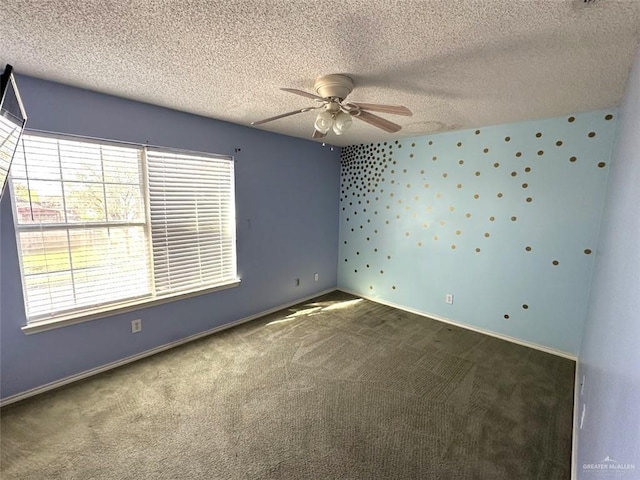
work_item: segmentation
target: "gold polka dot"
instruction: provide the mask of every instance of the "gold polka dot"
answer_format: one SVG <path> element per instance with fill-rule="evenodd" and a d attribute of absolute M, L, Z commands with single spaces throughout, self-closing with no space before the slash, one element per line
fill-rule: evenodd
<path fill-rule="evenodd" d="M 489 149 L 488 148 L 484 148 L 483 150 L 483 154 L 484 152 L 485 154 L 489 152 Z"/>
<path fill-rule="evenodd" d="M 395 284 L 394 286 L 393 284 L 392 289 L 395 290 L 396 288 Z"/>
<path fill-rule="evenodd" d="M 373 286 L 370 285 L 369 289 L 370 287 L 370 290 L 373 290 Z"/>
<path fill-rule="evenodd" d="M 457 184 L 457 188 L 460 189 L 461 189 L 463 185 L 461 184 Z"/>
<path fill-rule="evenodd" d="M 505 142 L 508 142 L 512 139 L 508 136 L 506 137 L 505 138 Z"/>
<path fill-rule="evenodd" d="M 604 162 L 599 162 L 597 166 L 600 168 L 604 168 L 606 165 L 606 163 Z"/>
<path fill-rule="evenodd" d="M 475 248 L 475 250 L 478 254 L 481 250 L 480 248 Z"/>
<path fill-rule="evenodd" d="M 525 249 L 528 253 L 529 252 L 533 249 L 529 246 L 526 246 Z"/>
<path fill-rule="evenodd" d="M 559 261 L 555 260 L 551 263 L 555 266 L 559 265 Z"/>
<path fill-rule="evenodd" d="M 465 164 L 464 163 L 464 160 L 459 160 L 458 164 L 459 163 L 461 165 Z"/>
<path fill-rule="evenodd" d="M 531 170 L 531 168 L 529 167 L 527 167 L 523 170 L 527 173 L 529 173 Z"/>
<path fill-rule="evenodd" d="M 422 242 L 418 242 L 417 245 L 419 247 L 423 246 L 422 245 Z"/>
<path fill-rule="evenodd" d="M 442 226 L 446 225 L 445 224 L 445 221 L 442 221 L 441 219 L 440 224 Z"/>
<path fill-rule="evenodd" d="M 476 130 L 475 133 L 477 135 L 481 134 L 480 133 L 480 130 Z"/>
<path fill-rule="evenodd" d="M 481 174 L 481 172 L 480 171 L 476 171 L 475 174 L 475 176 L 480 176 Z"/>
<path fill-rule="evenodd" d="M 544 151 L 542 150 L 540 150 L 537 152 L 538 156 L 542 156 L 544 153 Z"/>
<path fill-rule="evenodd" d="M 573 155 L 570 159 L 569 158 L 570 162 L 574 162 L 578 159 L 574 156 Z"/>
<path fill-rule="evenodd" d="M 522 153 L 521 152 L 517 152 L 516 155 L 516 157 L 521 157 L 522 155 Z"/>
<path fill-rule="evenodd" d="M 433 143 L 433 141 L 429 141 L 428 144 L 428 145 L 432 145 Z"/>
<path fill-rule="evenodd" d="M 471 218 L 471 214 L 470 213 L 466 213 L 466 218 Z"/>
<path fill-rule="evenodd" d="M 411 184 L 407 184 L 406 187 L 409 188 L 411 187 Z"/>
<path fill-rule="evenodd" d="M 446 172 L 442 174 L 443 178 L 447 178 L 448 174 Z"/>
<path fill-rule="evenodd" d="M 561 141 L 557 141 L 556 143 L 556 147 L 557 145 L 558 147 L 563 145 L 563 142 Z"/>
<path fill-rule="evenodd" d="M 485 238 L 489 238 L 490 236 L 491 235 L 487 232 L 485 232 L 484 235 Z"/>
<path fill-rule="evenodd" d="M 613 117 L 613 115 L 609 114 L 604 117 L 606 121 L 607 120 L 611 120 Z"/>
<path fill-rule="evenodd" d="M 449 209 L 449 211 L 453 212 L 454 210 L 454 206 L 450 206 Z"/>
<path fill-rule="evenodd" d="M 383 270 L 380 270 L 380 274 L 383 274 L 384 273 Z"/>
<path fill-rule="evenodd" d="M 434 236 L 433 239 L 435 241 L 439 240 L 438 239 L 438 236 Z"/>
<path fill-rule="evenodd" d="M 421 170 L 420 173 L 423 174 L 426 172 L 423 170 Z"/>
<path fill-rule="evenodd" d="M 592 250 L 590 249 L 585 249 L 584 252 L 586 255 L 590 255 L 592 252 Z"/>
<path fill-rule="evenodd" d="M 437 156 L 433 156 L 432 159 L 434 161 L 438 160 L 437 159 Z"/>
<path fill-rule="evenodd" d="M 456 230 L 456 235 L 460 235 L 461 233 L 461 231 L 460 230 Z"/>
<path fill-rule="evenodd" d="M 498 168 L 499 166 L 499 162 L 498 164 L 497 162 L 493 164 L 494 168 Z"/>
<path fill-rule="evenodd" d="M 428 224 L 425 222 L 424 221 L 423 226 L 424 228 L 428 228 Z"/>
<path fill-rule="evenodd" d="M 429 183 L 425 183 L 424 186 L 424 188 L 429 188 Z"/>
<path fill-rule="evenodd" d="M 568 122 L 572 123 L 573 122 L 575 121 L 575 117 L 572 116 L 568 118 Z"/>
<path fill-rule="evenodd" d="M 497 198 L 502 198 L 503 196 L 503 194 L 502 193 L 498 193 L 497 196 Z"/>
<path fill-rule="evenodd" d="M 529 308 L 527 304 L 523 304 L 522 307 L 523 309 L 527 309 Z"/>
<path fill-rule="evenodd" d="M 517 217 L 516 216 L 512 216 L 511 219 L 511 221 L 516 221 L 517 219 Z"/>
<path fill-rule="evenodd" d="M 532 201 L 532 197 L 527 197 L 526 200 L 526 202 L 531 203 Z"/>
<path fill-rule="evenodd" d="M 459 147 L 463 146 L 462 145 L 462 142 L 458 142 L 457 145 Z"/>
<path fill-rule="evenodd" d="M 414 154 L 412 152 L 410 155 L 410 158 L 414 158 Z"/>
<path fill-rule="evenodd" d="M 490 216 L 492 217 L 489 217 L 489 219 L 491 222 L 495 221 L 495 217 L 494 216 Z"/>
<path fill-rule="evenodd" d="M 513 171 L 512 173 L 511 171 L 511 176 L 513 177 L 517 176 L 517 172 Z"/>
<path fill-rule="evenodd" d="M 541 132 L 537 132 L 535 136 L 538 138 L 541 138 L 542 137 L 542 133 Z"/>
<path fill-rule="evenodd" d="M 506 315 L 505 313 L 504 318 L 508 320 L 510 317 L 507 313 Z"/>
<path fill-rule="evenodd" d="M 436 196 L 436 198 L 440 199 L 442 195 L 440 194 L 442 193 L 437 193 Z"/>
<path fill-rule="evenodd" d="M 452 247 L 450 248 L 455 250 L 456 249 L 456 245 L 454 244 L 453 244 L 450 246 Z"/>
<path fill-rule="evenodd" d="M 528 188 L 528 184 L 527 183 L 523 183 L 522 185 L 522 189 L 523 187 L 524 189 Z"/>
<path fill-rule="evenodd" d="M 411 147 L 415 147 L 415 143 L 413 143 L 412 142 Z"/>
<path fill-rule="evenodd" d="M 591 131 L 588 135 L 589 138 L 592 138 L 596 136 L 596 133 L 592 131 L 592 133 Z"/>

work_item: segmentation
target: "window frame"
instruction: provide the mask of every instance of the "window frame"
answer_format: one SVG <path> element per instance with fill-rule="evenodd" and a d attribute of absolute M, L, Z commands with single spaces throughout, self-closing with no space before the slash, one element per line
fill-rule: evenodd
<path fill-rule="evenodd" d="M 151 292 L 146 295 L 119 301 L 76 308 L 67 312 L 32 321 L 28 320 L 22 255 L 19 238 L 20 232 L 42 229 L 42 224 L 18 224 L 17 200 L 14 194 L 13 177 L 10 172 L 12 210 L 16 241 L 16 254 L 19 260 L 21 285 L 23 290 L 26 323 L 21 330 L 26 334 L 32 334 L 107 317 L 119 315 L 141 309 L 220 291 L 239 286 L 241 282 L 237 268 L 237 232 L 235 192 L 235 160 L 233 156 L 129 142 L 122 142 L 91 137 L 56 133 L 32 129 L 26 129 L 24 136 L 46 137 L 55 139 L 131 148 L 139 150 L 140 164 L 140 188 L 143 196 L 144 214 L 144 222 L 125 222 L 111 221 L 81 223 L 77 225 L 71 222 L 48 224 L 44 224 L 46 229 L 63 229 L 67 231 L 78 228 L 94 227 L 98 228 L 128 226 L 142 226 L 145 234 L 148 268 Z M 212 286 L 192 290 L 166 293 L 156 297 L 154 278 L 153 240 L 151 233 L 151 212 L 147 149 L 175 154 L 231 161 L 231 211 L 228 216 L 233 223 L 232 258 L 234 266 L 235 278 Z"/>

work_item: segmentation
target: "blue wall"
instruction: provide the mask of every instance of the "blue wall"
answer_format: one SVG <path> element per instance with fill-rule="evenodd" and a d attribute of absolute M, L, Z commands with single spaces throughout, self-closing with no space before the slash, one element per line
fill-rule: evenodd
<path fill-rule="evenodd" d="M 236 159 L 236 184 L 238 269 L 242 282 L 239 287 L 124 314 L 27 336 L 19 329 L 26 323 L 10 200 L 6 192 L 0 206 L 1 235 L 0 254 L 2 265 L 0 290 L 1 306 L 0 333 L 1 397 L 7 397 L 257 313 L 336 286 L 339 180 L 339 149 L 332 151 L 314 142 L 283 136 L 27 77 L 19 77 L 18 82 L 29 117 L 28 128 L 231 155 Z M 143 333 L 134 335 L 130 334 L 130 319 L 143 318 Z M 295 287 L 295 278 L 301 278 L 301 286 Z M 314 272 L 319 273 L 319 281 L 314 283 Z"/>
<path fill-rule="evenodd" d="M 625 100 L 620 110 L 620 126 L 613 157 L 602 227 L 602 233 L 597 254 L 587 320 L 578 368 L 579 380 L 585 379 L 584 390 L 578 397 L 578 419 L 586 404 L 583 427 L 578 432 L 578 479 L 602 478 L 601 473 L 592 469 L 592 465 L 603 465 L 607 468 L 633 465 L 633 470 L 615 470 L 623 480 L 640 479 L 640 191 L 640 51 L 638 51 L 633 69 L 629 78 Z M 602 461 L 608 457 L 613 460 Z"/>
<path fill-rule="evenodd" d="M 615 111 L 597 111 L 552 119 L 510 124 L 344 148 L 342 158 L 338 287 L 398 305 L 574 355 L 578 353 L 587 306 L 587 301 L 616 123 Z M 445 294 L 454 294 L 454 304 L 445 304 Z"/>

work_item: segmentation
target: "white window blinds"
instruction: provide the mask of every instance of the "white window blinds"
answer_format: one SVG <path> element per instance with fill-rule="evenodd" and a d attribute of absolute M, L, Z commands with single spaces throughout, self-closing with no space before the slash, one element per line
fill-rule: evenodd
<path fill-rule="evenodd" d="M 233 183 L 234 174 L 232 161 L 228 158 L 205 157 L 147 149 L 147 157 L 154 279 L 157 294 L 197 290 L 209 285 L 236 281 L 235 234 L 235 207 Z"/>
<path fill-rule="evenodd" d="M 202 290 L 236 282 L 234 174 L 232 158 L 160 150 L 88 140 L 28 134 L 23 137 L 11 170 L 14 217 L 18 242 L 27 315 L 30 323 L 113 308 L 131 303 Z"/>
<path fill-rule="evenodd" d="M 30 321 L 50 318 L 65 312 L 103 305 L 148 295 L 151 291 L 146 239 L 144 205 L 141 187 L 141 151 L 137 149 L 101 144 L 24 135 L 11 170 L 14 203 L 14 215 L 21 261 L 23 284 L 27 313 Z"/>

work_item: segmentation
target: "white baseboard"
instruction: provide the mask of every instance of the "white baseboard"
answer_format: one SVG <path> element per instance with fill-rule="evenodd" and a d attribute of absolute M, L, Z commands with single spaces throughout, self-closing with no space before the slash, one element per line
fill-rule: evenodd
<path fill-rule="evenodd" d="M 331 288 L 296 300 L 243 318 L 166 344 L 154 348 L 107 364 L 102 366 L 79 373 L 5 398 L 0 400 L 0 407 L 14 403 L 25 399 L 98 374 L 133 362 L 138 360 L 184 344 L 242 324 L 309 300 L 336 290 L 336 288 Z"/>
<path fill-rule="evenodd" d="M 519 339 L 488 330 L 460 323 L 453 320 L 409 307 L 366 295 L 340 287 L 338 287 L 338 290 L 381 304 L 385 305 L 425 317 L 480 333 L 514 343 L 520 345 L 572 360 L 577 362 L 577 356 L 572 354 L 541 345 Z"/>

